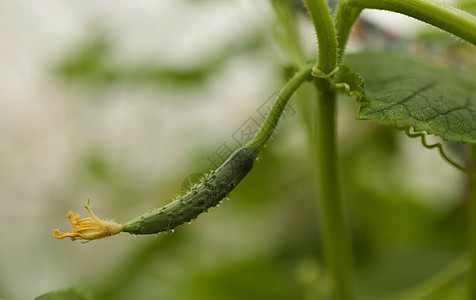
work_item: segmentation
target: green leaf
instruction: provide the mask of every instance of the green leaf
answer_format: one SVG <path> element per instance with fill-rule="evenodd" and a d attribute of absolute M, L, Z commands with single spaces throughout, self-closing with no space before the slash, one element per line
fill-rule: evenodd
<path fill-rule="evenodd" d="M 52 291 L 41 295 L 35 298 L 35 300 L 93 300 L 94 298 L 88 293 L 84 291 L 77 288 L 72 287 L 70 288 Z"/>
<path fill-rule="evenodd" d="M 446 140 L 458 141 L 468 143 L 476 143 L 476 74 L 465 74 L 460 71 L 447 69 L 416 61 L 410 58 L 387 53 L 366 52 L 346 56 L 345 62 L 365 78 L 364 94 L 360 101 L 361 107 L 356 119 L 363 120 L 373 120 L 383 124 L 399 127 L 413 127 L 415 131 L 425 131 L 429 134 L 435 134 Z"/>

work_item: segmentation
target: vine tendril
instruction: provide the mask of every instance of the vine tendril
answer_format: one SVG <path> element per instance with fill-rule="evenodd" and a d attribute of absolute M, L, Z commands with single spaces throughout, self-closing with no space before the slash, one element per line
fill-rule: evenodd
<path fill-rule="evenodd" d="M 362 94 L 360 92 L 356 91 L 351 91 L 350 85 L 347 83 L 343 82 L 335 83 L 333 79 L 331 77 L 336 73 L 339 71 L 339 67 L 334 68 L 331 72 L 327 74 L 325 73 L 316 66 L 315 65 L 312 69 L 312 76 L 319 78 L 324 79 L 332 86 L 337 89 L 344 89 L 345 92 L 349 97 L 356 96 L 356 100 L 358 101 L 362 98 Z"/>
<path fill-rule="evenodd" d="M 414 132 L 416 131 L 411 132 L 411 128 L 409 127 L 397 127 L 398 130 L 404 130 L 407 136 L 411 138 L 416 138 L 420 137 L 421 141 L 421 143 L 425 148 L 429 149 L 433 149 L 437 148 L 442 158 L 448 163 L 471 178 L 475 178 L 475 174 L 470 171 L 451 159 L 445 152 L 441 143 L 428 144 L 427 140 L 426 139 L 426 134 L 423 132 Z"/>

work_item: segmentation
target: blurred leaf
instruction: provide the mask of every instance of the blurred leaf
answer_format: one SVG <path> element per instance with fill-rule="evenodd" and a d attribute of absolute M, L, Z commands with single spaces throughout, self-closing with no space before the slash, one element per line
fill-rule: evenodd
<path fill-rule="evenodd" d="M 271 256 L 267 258 L 248 257 L 246 260 L 227 264 L 223 266 L 205 272 L 200 275 L 195 277 L 182 289 L 183 295 L 182 299 L 226 299 L 230 300 L 237 299 L 243 299 L 251 296 L 254 299 L 270 300 L 287 299 L 303 299 L 303 290 L 299 287 L 296 276 L 277 262 Z"/>
<path fill-rule="evenodd" d="M 294 64 L 304 63 L 302 47 L 297 26 L 297 14 L 299 11 L 298 3 L 294 1 L 271 0 L 271 3 L 276 16 L 276 20 L 273 27 L 276 40 L 279 44 L 281 48 Z"/>
<path fill-rule="evenodd" d="M 97 38 L 91 42 L 87 42 L 69 57 L 64 59 L 57 67 L 57 72 L 66 78 L 71 79 L 88 76 L 97 77 L 104 76 L 103 72 L 106 67 L 105 65 L 105 60 L 110 50 L 110 44 L 105 38 Z"/>
<path fill-rule="evenodd" d="M 39 296 L 34 299 L 36 300 L 93 300 L 94 298 L 88 293 L 84 291 L 74 287 L 71 287 L 71 288 L 52 291 L 45 294 Z"/>
<path fill-rule="evenodd" d="M 360 101 L 361 107 L 357 118 L 363 120 L 374 120 L 380 123 L 400 127 L 407 127 L 411 126 L 417 131 L 422 131 L 440 136 L 444 139 L 472 143 L 476 143 L 476 78 L 474 74 L 465 75 L 453 70 L 445 69 L 424 63 L 418 62 L 410 58 L 381 52 L 367 53 L 348 55 L 345 61 L 364 77 L 365 81 L 364 87 L 365 91 L 364 96 Z"/>
<path fill-rule="evenodd" d="M 430 250 L 426 247 L 407 251 L 398 250 L 393 253 L 381 256 L 376 259 L 374 263 L 358 270 L 358 284 L 360 288 L 362 299 L 394 299 L 395 296 L 405 294 L 405 291 L 410 291 L 426 281 L 437 273 L 443 271 L 458 258 L 462 254 L 435 249 Z M 436 294 L 444 291 L 436 290 L 429 299 L 435 299 Z M 444 285 L 452 285 L 452 277 L 449 282 Z M 404 297 L 400 300 L 405 300 L 410 299 L 410 297 Z M 461 299 L 459 298 L 445 298 L 448 299 Z"/>
<path fill-rule="evenodd" d="M 203 59 L 197 59 L 193 65 L 180 65 L 152 64 L 146 61 L 138 63 L 134 65 L 128 65 L 121 62 L 116 62 L 110 59 L 114 51 L 112 43 L 106 38 L 102 37 L 97 37 L 80 45 L 76 51 L 68 54 L 59 61 L 54 68 L 54 72 L 63 78 L 68 81 L 75 81 L 92 85 L 100 85 L 116 83 L 124 81 L 136 83 L 157 85 L 170 84 L 178 84 L 182 85 L 203 83 L 208 77 L 212 75 L 230 59 L 235 57 L 240 54 L 255 50 L 264 44 L 260 32 L 253 35 L 233 42 L 218 49 L 207 57 Z"/>
<path fill-rule="evenodd" d="M 476 1 L 472 0 L 461 0 L 459 1 L 458 2 L 458 6 L 459 8 L 468 12 L 472 14 L 476 14 Z"/>
<path fill-rule="evenodd" d="M 116 299 L 127 290 L 140 275 L 149 264 L 153 261 L 164 256 L 167 257 L 167 252 L 176 252 L 176 247 L 180 247 L 182 241 L 188 237 L 183 233 L 180 227 L 175 232 L 173 238 L 162 235 L 158 238 L 150 239 L 144 243 L 136 247 L 129 257 L 124 257 L 114 270 L 109 271 L 107 281 L 99 282 L 97 286 L 92 287 L 95 296 L 99 299 Z M 137 294 L 141 291 L 135 291 Z"/>

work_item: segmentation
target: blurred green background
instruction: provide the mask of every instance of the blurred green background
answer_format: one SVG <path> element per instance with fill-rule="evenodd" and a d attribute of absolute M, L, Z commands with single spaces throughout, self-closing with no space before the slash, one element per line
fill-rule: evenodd
<path fill-rule="evenodd" d="M 175 231 L 154 236 L 130 236 L 126 234 L 84 244 L 53 238 L 53 229 L 69 230 L 68 210 L 86 216 L 85 203 L 89 196 L 96 215 L 124 222 L 168 202 L 186 186 L 188 176 L 208 170 L 211 160 L 218 160 L 224 144 L 231 148 L 237 147 L 236 133 L 248 120 L 260 121 L 260 108 L 282 86 L 290 72 L 291 62 L 279 42 L 279 28 L 270 2 L 237 0 L 223 1 L 160 0 L 126 1 L 21 1 L 0 1 L 0 216 L 0 299 L 29 299 L 55 289 L 77 287 L 100 299 L 328 299 L 327 279 L 322 258 L 317 204 L 306 125 L 314 92 L 311 85 L 303 86 L 290 103 L 292 108 L 249 175 L 221 205 Z M 409 140 L 404 133 L 369 122 L 353 120 L 359 107 L 352 98 L 341 97 L 339 127 L 343 191 L 354 245 L 360 299 L 382 299 L 413 287 L 461 255 L 465 246 L 467 185 L 465 177 L 444 163 L 436 152 L 423 149 L 418 140 Z M 351 52 L 367 47 L 412 53 L 445 64 L 474 61 L 474 49 L 401 16 L 368 12 L 357 26 L 349 46 Z M 298 2 L 294 7 L 303 50 L 309 58 L 315 56 L 315 36 L 310 22 Z M 457 299 L 464 286 L 464 278 L 457 278 L 430 299 Z M 464 160 L 465 147 L 450 145 L 453 154 Z M 409 26 L 381 26 L 383 20 Z"/>

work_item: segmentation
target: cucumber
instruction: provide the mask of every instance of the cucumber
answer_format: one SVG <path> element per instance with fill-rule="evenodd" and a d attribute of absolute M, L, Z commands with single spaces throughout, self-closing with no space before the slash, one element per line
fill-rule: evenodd
<path fill-rule="evenodd" d="M 196 219 L 198 215 L 219 204 L 221 200 L 229 195 L 229 194 L 249 172 L 252 168 L 256 157 L 255 151 L 249 148 L 240 148 L 233 153 L 220 167 L 203 176 L 199 184 L 192 186 L 191 190 L 184 195 L 179 196 L 172 202 L 162 207 L 150 211 L 122 225 L 122 231 L 132 234 L 153 234 L 169 230 L 192 220 Z"/>

